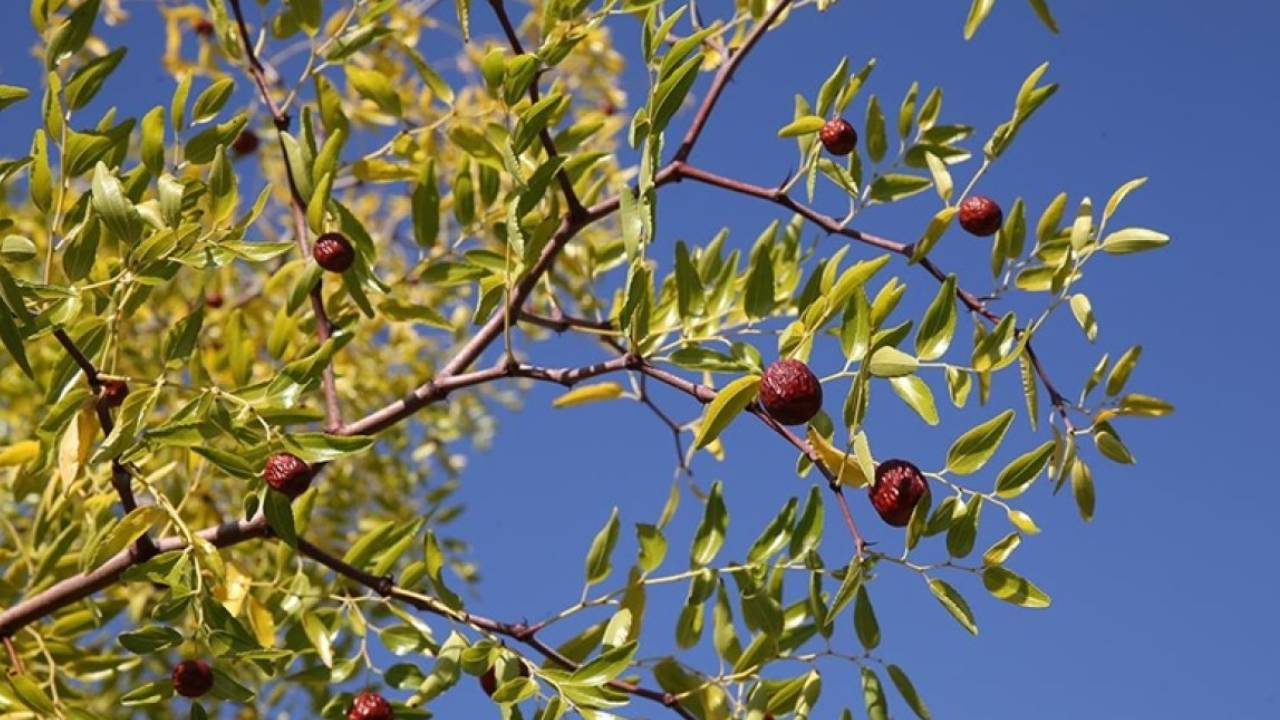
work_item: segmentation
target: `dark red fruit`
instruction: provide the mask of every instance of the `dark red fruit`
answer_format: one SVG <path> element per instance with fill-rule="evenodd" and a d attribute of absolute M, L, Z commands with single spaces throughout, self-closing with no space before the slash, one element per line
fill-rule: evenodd
<path fill-rule="evenodd" d="M 480 676 L 480 683 L 482 688 L 486 695 L 492 697 L 499 684 L 496 672 L 496 666 L 491 666 Z M 518 662 L 518 674 L 522 677 L 528 677 L 529 673 L 523 662 Z"/>
<path fill-rule="evenodd" d="M 842 118 L 835 118 L 826 122 L 819 131 L 820 140 L 827 151 L 833 155 L 844 156 L 850 154 L 856 146 L 858 136 L 854 127 L 846 120 Z"/>
<path fill-rule="evenodd" d="M 193 23 L 193 29 L 199 36 L 207 38 L 213 34 L 215 28 L 211 22 L 205 18 L 200 18 Z"/>
<path fill-rule="evenodd" d="M 347 720 L 393 720 L 394 713 L 388 701 L 379 694 L 371 691 L 364 691 L 355 697 L 346 714 Z"/>
<path fill-rule="evenodd" d="M 959 207 L 959 223 L 965 230 L 974 235 L 983 237 L 992 235 L 1000 229 L 1003 219 L 1003 214 L 999 205 L 989 197 L 978 195 L 971 195 L 964 200 Z"/>
<path fill-rule="evenodd" d="M 220 292 L 212 291 L 205 295 L 205 305 L 210 308 L 216 309 L 222 307 L 224 303 L 224 297 Z"/>
<path fill-rule="evenodd" d="M 821 409 L 823 397 L 822 387 L 818 379 L 805 363 L 794 359 L 784 359 L 774 363 L 767 368 L 760 383 L 759 398 L 761 404 L 770 416 L 784 425 L 801 425 L 812 419 Z"/>
<path fill-rule="evenodd" d="M 291 497 L 295 497 L 305 492 L 309 487 L 313 473 L 311 467 L 301 459 L 289 453 L 276 453 L 268 459 L 263 472 L 263 477 L 266 483 L 275 490 Z"/>
<path fill-rule="evenodd" d="M 126 382 L 119 380 L 104 380 L 101 387 L 101 401 L 107 408 L 115 408 L 121 405 L 129 393 L 129 389 Z"/>
<path fill-rule="evenodd" d="M 926 479 L 918 468 L 908 461 L 897 459 L 883 461 L 876 469 L 875 482 L 869 492 L 871 502 L 884 522 L 895 527 L 906 526 L 916 505 L 927 489 Z"/>
<path fill-rule="evenodd" d="M 234 139 L 231 145 L 232 149 L 237 155 L 242 156 L 252 154 L 258 149 L 260 142 L 258 136 L 250 130 L 242 130 Z"/>
<path fill-rule="evenodd" d="M 210 691 L 214 683 L 214 678 L 212 670 L 208 664 L 201 660 L 184 660 L 174 667 L 171 677 L 172 685 L 177 693 L 188 698 L 196 698 L 204 695 Z"/>
<path fill-rule="evenodd" d="M 343 234 L 336 232 L 330 232 L 322 235 L 318 238 L 313 248 L 313 256 L 317 263 L 325 270 L 336 273 L 342 273 L 350 268 L 355 258 L 355 252 L 349 240 Z"/>

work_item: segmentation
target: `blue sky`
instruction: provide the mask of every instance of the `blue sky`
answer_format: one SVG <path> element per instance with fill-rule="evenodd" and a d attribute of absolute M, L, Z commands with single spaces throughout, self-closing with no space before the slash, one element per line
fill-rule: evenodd
<path fill-rule="evenodd" d="M 915 576 L 886 567 L 871 589 L 884 637 L 880 655 L 905 667 L 939 718 L 1272 718 L 1280 715 L 1272 647 L 1279 638 L 1273 552 L 1280 546 L 1273 508 L 1280 499 L 1268 450 L 1277 382 L 1266 369 L 1277 348 L 1272 275 L 1280 260 L 1269 217 L 1278 157 L 1270 133 L 1280 108 L 1273 34 L 1280 8 L 1261 2 L 1056 2 L 1062 37 L 1044 32 L 1024 3 L 1005 0 L 971 43 L 960 39 L 965 3 L 845 1 L 822 17 L 807 10 L 767 37 L 729 88 L 693 159 L 715 172 L 769 185 L 793 163 L 793 145 L 773 135 L 791 116 L 792 92 L 812 94 L 841 56 L 880 58 L 869 88 L 895 106 L 910 81 L 946 87 L 944 118 L 976 124 L 980 138 L 1007 116 L 1016 87 L 1035 64 L 1050 59 L 1049 79 L 1063 85 L 978 188 L 1005 203 L 1024 195 L 1035 214 L 1060 190 L 1102 201 L 1125 179 L 1149 175 L 1150 182 L 1127 200 L 1115 222 L 1159 228 L 1175 239 L 1162 253 L 1099 261 L 1084 282 L 1102 325 L 1097 345 L 1090 347 L 1064 313 L 1037 344 L 1056 381 L 1073 396 L 1096 356 L 1142 342 L 1145 353 L 1129 387 L 1168 398 L 1179 410 L 1164 421 L 1128 421 L 1119 426 L 1140 464 L 1129 469 L 1095 461 L 1099 511 L 1091 526 L 1081 522 L 1068 495 L 1051 497 L 1043 480 L 1024 499 L 1045 532 L 1025 542 L 1010 564 L 1054 596 L 1050 610 L 1023 610 L 991 600 L 970 578 L 956 578 L 977 613 L 981 634 L 973 639 L 946 615 Z M 471 457 L 463 482 L 468 510 L 454 528 L 471 542 L 485 578 L 471 609 L 503 619 L 539 619 L 577 600 L 585 548 L 614 505 L 622 507 L 624 526 L 656 519 L 671 481 L 670 436 L 640 406 L 623 403 L 551 411 L 552 388 L 535 388 L 523 412 L 503 415 L 497 451 Z M 698 459 L 695 482 L 723 479 L 732 519 L 725 557 L 738 556 L 789 496 L 807 493 L 809 482 L 793 476 L 794 454 L 756 423 L 742 422 L 726 433 L 726 462 Z M 762 203 L 687 184 L 663 190 L 657 257 L 677 239 L 703 241 L 725 224 L 743 244 L 780 213 Z M 944 408 L 941 428 L 927 428 L 881 387 L 867 424 L 878 457 L 903 456 L 936 470 L 952 437 L 994 411 Z M 33 76 L 24 3 L 14 2 L 0 31 L 0 82 L 28 84 Z M 987 288 L 986 244 L 952 231 L 933 256 L 975 291 Z M 913 240 L 932 198 L 862 216 L 857 226 L 890 237 Z M 1027 429 L 1014 374 L 999 379 L 995 399 L 1017 407 L 1019 418 L 995 466 L 1039 442 Z M 683 587 L 650 596 L 652 652 L 669 645 Z M 669 568 L 679 570 L 701 509 L 687 492 L 670 534 Z M 440 717 L 490 717 L 479 690 L 467 686 L 434 703 Z M 124 108 L 171 88 L 157 71 L 141 71 L 135 83 L 108 85 Z M 842 704 L 861 706 L 855 672 L 832 665 L 823 694 Z M 923 298 L 898 311 L 910 318 L 934 292 L 924 273 L 897 263 L 891 268 Z M 897 548 L 901 537 L 883 530 L 863 498 L 853 494 L 854 513 L 871 538 Z M 595 348 L 569 340 L 534 351 L 545 364 L 572 362 Z M 27 128 L 10 109 L 0 150 L 11 155 L 25 149 Z M 828 563 L 841 562 L 849 542 L 834 524 L 823 545 Z M 698 411 L 685 397 L 659 394 L 665 408 L 685 420 Z M 1008 531 L 1001 518 L 988 513 L 978 548 Z M 837 635 L 849 650 L 857 646 L 846 618 Z M 641 97 L 640 75 L 627 76 L 633 101 Z M 621 50 L 634 53 L 637 36 L 624 33 Z M 819 372 L 832 372 L 836 360 L 818 355 Z M 618 562 L 635 551 L 624 532 Z M 662 716 L 638 704 L 629 717 Z M 850 114 L 861 118 L 866 89 Z M 724 3 L 702 6 L 708 18 Z"/>

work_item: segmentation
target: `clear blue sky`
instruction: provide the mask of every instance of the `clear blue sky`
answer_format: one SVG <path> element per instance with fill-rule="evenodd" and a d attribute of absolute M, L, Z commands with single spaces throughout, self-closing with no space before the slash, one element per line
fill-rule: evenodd
<path fill-rule="evenodd" d="M 946 615 L 915 576 L 885 568 L 871 589 L 884 635 L 880 654 L 905 666 L 938 718 L 1280 718 L 1274 647 L 1280 636 L 1274 605 L 1277 489 L 1269 451 L 1278 383 L 1266 369 L 1277 350 L 1273 276 L 1280 261 L 1270 215 L 1279 156 L 1271 136 L 1280 108 L 1274 35 L 1280 5 L 1246 0 L 1203 2 L 1053 2 L 1064 35 L 1049 36 L 1022 1 L 1002 1 L 974 41 L 961 41 L 965 2 L 845 2 L 821 17 L 807 10 L 767 37 L 726 95 L 693 159 L 718 172 L 766 184 L 780 179 L 793 162 L 792 145 L 773 136 L 790 117 L 792 92 L 812 93 L 842 54 L 880 59 L 870 87 L 894 106 L 911 80 L 947 88 L 944 117 L 973 122 L 982 136 L 1007 116 L 1016 85 L 1045 58 L 1061 90 L 1029 125 L 979 189 L 1006 202 L 1023 194 L 1036 213 L 1059 190 L 1101 201 L 1131 176 L 1147 175 L 1150 183 L 1127 200 L 1117 222 L 1157 227 L 1175 238 L 1164 252 L 1092 265 L 1085 284 L 1102 324 L 1097 347 L 1089 347 L 1064 315 L 1038 345 L 1058 383 L 1073 395 L 1097 353 L 1141 342 L 1146 350 L 1130 387 L 1166 397 L 1179 408 L 1172 418 L 1120 426 L 1140 464 L 1129 469 L 1095 462 L 1099 512 L 1090 527 L 1079 521 L 1069 496 L 1050 497 L 1043 481 L 1024 500 L 1045 532 L 1023 544 L 1010 565 L 1036 581 L 1055 599 L 1049 611 L 1022 610 L 990 600 L 976 583 L 959 578 L 982 629 L 973 639 Z M 624 528 L 655 519 L 669 488 L 672 458 L 668 433 L 638 406 L 622 403 L 559 411 L 548 409 L 555 389 L 536 388 L 522 413 L 503 415 L 497 451 L 472 457 L 463 481 L 468 509 L 455 530 L 471 540 L 485 579 L 471 609 L 505 619 L 537 619 L 573 602 L 580 590 L 583 550 L 614 504 L 623 508 Z M 725 436 L 729 457 L 722 465 L 703 458 L 695 467 L 698 484 L 724 479 L 732 519 L 727 556 L 739 556 L 785 499 L 808 490 L 792 473 L 794 454 L 755 423 L 740 423 Z M 658 256 L 678 238 L 701 241 L 726 224 L 743 244 L 779 214 L 774 208 L 700 187 L 678 186 L 664 191 Z M 867 424 L 877 456 L 907 456 L 936 469 L 953 435 L 991 412 L 944 409 L 941 429 L 927 429 L 883 388 Z M 28 84 L 33 72 L 24 4 L 12 0 L 0 33 L 0 81 Z M 934 258 L 978 291 L 986 287 L 986 246 L 953 232 Z M 859 227 L 908 241 L 919 230 L 923 202 L 863 216 Z M 650 654 L 668 646 L 683 587 L 650 595 Z M 134 56 L 135 83 L 108 85 L 126 108 L 171 86 Z M 478 690 L 467 686 L 433 704 L 440 718 L 492 716 Z M 699 511 L 688 494 L 673 526 L 668 566 L 679 569 Z M 1032 446 L 1012 374 L 1000 380 L 996 397 L 1015 403 L 1020 417 L 1000 459 Z M 823 694 L 862 710 L 856 676 L 849 667 L 832 667 Z M 872 537 L 897 548 L 899 536 L 880 530 L 864 499 L 854 494 L 854 512 Z M 546 364 L 569 361 L 595 349 L 582 343 L 536 350 Z M 20 153 L 28 139 L 10 110 L 0 152 Z M 849 541 L 833 527 L 823 547 L 829 563 L 838 562 Z M 697 412 L 686 398 L 660 395 L 666 408 L 684 419 Z M 929 284 L 923 274 L 899 264 L 892 269 L 913 287 Z M 993 512 L 977 546 L 1007 531 Z M 846 647 L 857 647 L 846 619 L 840 630 Z M 634 556 L 626 532 L 617 557 Z M 638 704 L 630 717 L 662 716 Z M 633 99 L 642 96 L 635 72 L 629 74 Z M 625 35 L 624 52 L 634 52 L 635 35 Z M 702 6 L 708 17 L 724 4 Z"/>

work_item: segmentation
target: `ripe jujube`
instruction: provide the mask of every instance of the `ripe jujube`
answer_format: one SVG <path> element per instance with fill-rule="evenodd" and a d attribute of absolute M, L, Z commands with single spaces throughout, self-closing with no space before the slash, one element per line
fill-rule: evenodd
<path fill-rule="evenodd" d="M 982 237 L 993 235 L 1000 229 L 1003 219 L 1003 214 L 999 205 L 990 197 L 979 195 L 971 195 L 960 204 L 958 212 L 959 223 L 965 230 L 974 235 Z"/>
<path fill-rule="evenodd" d="M 126 381 L 110 379 L 102 381 L 101 390 L 101 402 L 108 408 L 114 408 L 118 407 L 122 404 L 129 393 L 129 389 Z"/>
<path fill-rule="evenodd" d="M 388 701 L 379 694 L 372 691 L 363 691 L 355 697 L 346 714 L 347 720 L 393 720 L 394 712 Z"/>
<path fill-rule="evenodd" d="M 292 454 L 281 452 L 269 457 L 263 470 L 263 479 L 271 488 L 292 498 L 302 494 L 308 489 L 313 475 L 313 470 L 306 462 Z"/>
<path fill-rule="evenodd" d="M 760 404 L 771 417 L 785 425 L 799 425 L 808 422 L 821 410 L 823 395 L 820 381 L 804 362 L 793 359 L 784 359 L 775 362 L 766 369 L 761 380 L 759 394 Z"/>
<path fill-rule="evenodd" d="M 825 123 L 819 131 L 819 137 L 826 150 L 833 155 L 844 156 L 849 155 L 856 146 L 858 135 L 852 124 L 843 118 L 833 118 Z"/>
<path fill-rule="evenodd" d="M 196 698 L 204 695 L 212 689 L 214 682 L 214 678 L 212 670 L 208 664 L 202 660 L 192 659 L 179 662 L 172 671 L 171 680 L 173 688 L 178 694 L 188 698 Z"/>
<path fill-rule="evenodd" d="M 905 460 L 891 459 L 880 463 L 875 472 L 875 481 L 869 490 L 869 496 L 872 504 L 884 522 L 892 526 L 901 527 L 907 524 L 916 505 L 927 490 L 927 483 L 921 471 L 913 464 Z"/>
<path fill-rule="evenodd" d="M 337 232 L 330 232 L 322 235 L 317 239 L 313 249 L 313 256 L 316 261 L 324 270 L 336 273 L 342 273 L 349 269 L 353 263 L 355 258 L 354 249 L 345 235 Z"/>

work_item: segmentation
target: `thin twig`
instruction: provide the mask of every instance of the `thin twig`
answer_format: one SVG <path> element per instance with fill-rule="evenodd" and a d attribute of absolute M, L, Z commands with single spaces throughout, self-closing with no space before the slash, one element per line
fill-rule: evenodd
<path fill-rule="evenodd" d="M 515 55 L 521 55 L 525 52 L 516 30 L 506 10 L 504 0 L 489 0 L 491 5 L 508 41 Z M 574 189 L 568 174 L 562 168 L 555 173 L 557 181 L 566 200 L 569 217 L 579 217 L 585 212 L 584 208 Z M 556 158 L 558 154 L 550 131 L 544 127 L 538 136 L 549 160 Z M 541 99 L 536 74 L 529 86 L 528 93 L 532 102 L 536 104 Z"/>
<path fill-rule="evenodd" d="M 23 661 L 14 644 L 10 636 L 3 636 L 3 642 L 14 671 L 20 675 L 25 674 L 26 670 Z"/>
<path fill-rule="evenodd" d="M 403 602 L 420 610 L 465 624 L 477 630 L 510 638 L 528 646 L 546 658 L 570 671 L 578 670 L 579 665 L 539 639 L 535 629 L 524 623 L 508 623 L 450 607 L 434 597 L 406 589 L 395 584 L 391 576 L 379 577 L 360 569 L 325 551 L 303 538 L 298 538 L 297 548 L 300 553 L 315 560 L 340 575 L 364 585 L 384 597 Z M 614 689 L 661 704 L 687 720 L 694 720 L 695 716 L 682 706 L 674 695 L 618 680 L 614 680 L 605 684 Z"/>
<path fill-rule="evenodd" d="M 706 95 L 673 158 L 673 163 L 681 163 L 687 159 L 709 119 L 720 96 L 736 70 L 754 46 L 774 23 L 784 10 L 790 5 L 792 0 L 781 0 L 759 23 L 745 39 L 741 48 L 724 62 L 714 79 Z"/>
<path fill-rule="evenodd" d="M 229 0 L 235 16 L 243 48 L 248 61 L 248 73 L 257 85 L 260 94 L 270 113 L 277 135 L 291 200 L 291 217 L 295 239 L 302 257 L 307 258 L 312 253 L 308 239 L 306 216 L 307 199 L 302 197 L 297 184 L 295 171 L 291 164 L 284 139 L 290 123 L 290 117 L 274 100 L 263 66 L 256 54 L 241 6 L 241 0 Z M 343 426 L 332 360 L 322 371 L 322 383 L 325 402 L 327 431 L 338 433 Z M 333 334 L 333 325 L 324 306 L 322 282 L 318 280 L 310 293 L 310 300 L 315 318 L 317 339 L 320 344 L 325 343 Z"/>

